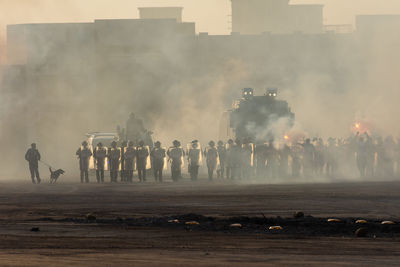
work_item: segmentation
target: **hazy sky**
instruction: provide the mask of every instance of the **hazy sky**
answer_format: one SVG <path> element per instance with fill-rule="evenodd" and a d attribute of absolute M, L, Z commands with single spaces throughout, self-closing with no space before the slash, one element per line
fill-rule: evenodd
<path fill-rule="evenodd" d="M 0 0 L 0 9 L 2 13 L 0 17 L 0 22 L 2 25 L 16 23 L 47 22 L 89 21 L 99 18 L 137 18 L 138 14 L 137 7 L 152 6 L 184 6 L 184 20 L 196 22 L 198 31 L 207 32 L 214 34 L 225 34 L 230 32 L 229 25 L 230 4 L 230 0 Z M 317 3 L 325 5 L 325 24 L 349 24 L 354 23 L 354 15 L 359 14 L 391 14 L 395 13 L 400 14 L 400 0 L 292 0 L 291 3 L 296 4 L 304 4 Z"/>

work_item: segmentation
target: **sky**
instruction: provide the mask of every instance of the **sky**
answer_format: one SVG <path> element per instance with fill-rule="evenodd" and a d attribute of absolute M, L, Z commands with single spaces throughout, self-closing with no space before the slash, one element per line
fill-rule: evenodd
<path fill-rule="evenodd" d="M 196 22 L 196 28 L 197 32 L 207 32 L 210 34 L 229 34 L 231 17 L 230 0 L 0 0 L 0 9 L 2 12 L 0 18 L 0 62 L 4 64 L 5 60 L 4 56 L 6 49 L 6 25 L 10 24 L 33 23 L 60 22 L 85 22 L 92 21 L 96 19 L 127 19 L 138 18 L 138 7 L 163 6 L 179 6 L 184 7 L 183 16 L 184 21 L 191 22 Z M 291 4 L 321 4 L 325 5 L 324 12 L 324 24 L 354 24 L 356 14 L 400 14 L 400 0 L 292 0 Z"/>
<path fill-rule="evenodd" d="M 198 31 L 213 34 L 228 34 L 230 31 L 230 0 L 0 0 L 0 10 L 3 11 L 0 19 L 0 23 L 3 28 L 7 24 L 18 23 L 49 22 L 91 21 L 97 18 L 137 18 L 138 14 L 137 7 L 154 6 L 180 6 L 184 7 L 184 21 L 196 22 Z M 324 14 L 324 24 L 353 24 L 355 15 L 358 14 L 391 14 L 395 13 L 400 14 L 400 0 L 292 0 L 291 4 L 311 4 L 316 3 L 325 5 Z"/>

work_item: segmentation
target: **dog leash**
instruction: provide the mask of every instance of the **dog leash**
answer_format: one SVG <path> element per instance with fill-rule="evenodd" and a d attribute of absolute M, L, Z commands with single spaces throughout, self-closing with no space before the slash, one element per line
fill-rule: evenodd
<path fill-rule="evenodd" d="M 52 166 L 45 162 L 40 160 L 40 162 L 50 168 L 52 168 Z"/>

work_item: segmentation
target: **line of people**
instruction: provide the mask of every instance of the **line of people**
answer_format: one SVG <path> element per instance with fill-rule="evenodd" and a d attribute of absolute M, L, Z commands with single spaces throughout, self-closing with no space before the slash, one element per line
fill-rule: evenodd
<path fill-rule="evenodd" d="M 136 148 L 133 142 L 122 142 L 119 148 L 113 141 L 110 148 L 105 148 L 100 142 L 92 152 L 86 141 L 82 143 L 82 147 L 78 149 L 77 154 L 79 158 L 81 174 L 81 182 L 89 183 L 89 162 L 92 157 L 95 163 L 97 183 L 104 183 L 104 172 L 107 163 L 110 172 L 111 182 L 117 182 L 119 174 L 122 182 L 133 182 L 133 171 L 137 171 L 139 182 L 146 182 L 147 170 L 151 169 L 157 182 L 163 182 L 163 173 L 169 163 L 171 170 L 171 177 L 173 181 L 179 181 L 182 177 L 182 170 L 186 156 L 188 165 L 187 169 L 191 180 L 196 181 L 204 158 L 206 163 L 209 179 L 213 180 L 215 173 L 218 178 L 235 179 L 247 179 L 252 177 L 267 178 L 307 177 L 326 175 L 332 177 L 348 174 L 357 167 L 361 177 L 382 176 L 389 177 L 399 173 L 400 151 L 400 145 L 390 137 L 384 139 L 371 137 L 367 134 L 357 135 L 344 139 L 329 138 L 326 143 L 321 138 L 307 139 L 301 142 L 285 142 L 277 144 L 272 140 L 266 143 L 254 144 L 248 138 L 231 140 L 226 143 L 219 141 L 216 146 L 215 141 L 210 141 L 205 149 L 202 149 L 199 140 L 192 141 L 185 150 L 179 141 L 175 140 L 169 149 L 162 148 L 160 142 L 156 142 L 154 148 L 150 149 L 141 140 Z"/>

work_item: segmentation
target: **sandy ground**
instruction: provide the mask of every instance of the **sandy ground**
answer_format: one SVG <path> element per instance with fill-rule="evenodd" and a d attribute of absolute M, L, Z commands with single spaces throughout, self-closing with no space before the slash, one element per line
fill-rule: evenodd
<path fill-rule="evenodd" d="M 294 211 L 302 211 L 312 219 L 341 218 L 348 221 L 361 218 L 377 222 L 389 219 L 400 223 L 400 182 L 366 183 L 350 183 L 295 185 L 250 185 L 216 182 L 210 183 L 204 181 L 193 184 L 189 182 L 157 184 L 110 185 L 50 184 L 33 185 L 26 183 L 0 183 L 0 266 L 114 266 L 209 266 L 224 265 L 247 266 L 289 265 L 320 266 L 334 265 L 341 266 L 355 265 L 364 266 L 400 266 L 400 232 L 398 228 L 385 228 L 386 233 L 381 235 L 379 226 L 374 226 L 374 233 L 365 238 L 356 238 L 351 234 L 334 231 L 342 227 L 355 227 L 346 223 L 325 233 L 324 228 L 316 234 L 310 234 L 301 227 L 273 233 L 268 232 L 268 225 L 255 225 L 234 230 L 214 226 L 214 218 L 223 219 L 239 216 L 247 216 L 251 218 L 293 218 Z M 186 214 L 195 214 L 213 217 L 211 221 L 200 222 L 204 227 L 188 227 L 183 222 L 175 226 L 154 222 L 154 218 L 172 219 Z M 89 213 L 96 215 L 96 221 L 88 221 L 85 216 Z M 41 231 L 31 232 L 32 227 L 39 227 Z"/>

